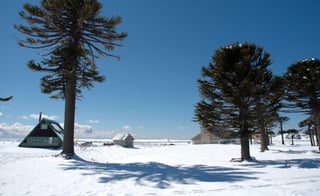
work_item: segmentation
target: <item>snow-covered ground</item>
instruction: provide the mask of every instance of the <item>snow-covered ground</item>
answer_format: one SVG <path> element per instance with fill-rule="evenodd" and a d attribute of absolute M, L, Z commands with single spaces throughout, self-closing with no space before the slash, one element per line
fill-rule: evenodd
<path fill-rule="evenodd" d="M 154 195 L 247 195 L 269 195 L 312 195 L 316 196 L 320 195 L 320 155 L 317 151 L 317 147 L 311 147 L 308 140 L 295 141 L 295 145 L 291 146 L 288 140 L 284 146 L 277 141 L 271 146 L 269 151 L 263 153 L 259 152 L 259 144 L 251 145 L 251 155 L 257 160 L 253 162 L 230 162 L 231 158 L 238 158 L 240 154 L 240 146 L 231 144 L 193 145 L 187 142 L 171 141 L 167 144 L 173 143 L 177 145 L 168 145 L 163 141 L 146 141 L 137 141 L 136 148 L 129 149 L 116 146 L 104 146 L 97 144 L 87 148 L 76 147 L 77 158 L 72 160 L 64 160 L 61 156 L 56 156 L 61 150 L 29 148 L 18 148 L 18 141 L 0 141 L 0 196 L 35 195 L 43 196 L 50 195 L 100 195 L 107 196 Z"/>

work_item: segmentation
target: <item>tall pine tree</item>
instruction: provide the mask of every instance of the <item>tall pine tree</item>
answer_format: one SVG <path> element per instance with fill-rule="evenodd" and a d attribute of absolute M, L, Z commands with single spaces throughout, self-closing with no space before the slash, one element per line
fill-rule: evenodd
<path fill-rule="evenodd" d="M 42 0 L 40 6 L 35 6 L 28 4 L 23 4 L 23 11 L 18 13 L 27 23 L 27 25 L 15 25 L 15 28 L 20 32 L 26 35 L 25 39 L 19 41 L 20 46 L 35 49 L 46 49 L 46 57 L 40 64 L 30 60 L 28 65 L 32 70 L 45 72 L 49 74 L 41 78 L 42 93 L 53 94 L 51 98 L 60 98 L 65 100 L 64 137 L 63 154 L 70 158 L 74 153 L 74 126 L 76 98 L 81 96 L 81 88 L 91 88 L 94 82 L 100 82 L 104 81 L 104 77 L 99 74 L 95 61 L 96 57 L 112 57 L 119 58 L 119 56 L 110 53 L 116 47 L 120 47 L 120 41 L 127 37 L 127 33 L 117 33 L 115 28 L 122 22 L 121 17 L 117 17 L 107 18 L 99 16 L 102 6 L 97 0 Z"/>
<path fill-rule="evenodd" d="M 305 133 L 308 134 L 311 146 L 315 146 L 315 144 L 313 130 L 314 129 L 313 124 L 314 124 L 312 116 L 308 117 L 309 118 L 302 120 L 304 121 L 300 121 L 298 125 L 299 125 L 300 128 L 307 127 L 307 131 L 306 129 Z"/>
<path fill-rule="evenodd" d="M 285 97 L 287 101 L 289 101 L 288 107 L 294 108 L 294 111 L 302 112 L 313 117 L 314 124 L 317 137 L 317 143 L 320 152 L 319 135 L 320 137 L 320 59 L 311 58 L 313 59 L 307 59 L 296 63 L 289 66 L 287 71 L 284 77 L 285 81 Z"/>
<path fill-rule="evenodd" d="M 264 87 L 266 76 L 270 74 L 268 68 L 270 62 L 268 53 L 263 52 L 263 48 L 258 47 L 254 44 L 244 43 L 245 44 L 236 43 L 216 50 L 209 65 L 202 68 L 202 75 L 203 79 L 198 80 L 199 85 L 199 89 L 202 99 L 196 106 L 195 113 L 195 121 L 199 122 L 201 126 L 211 130 L 217 131 L 222 129 L 237 132 L 240 138 L 241 148 L 241 160 L 251 160 L 249 142 L 249 138 L 256 124 L 256 116 L 257 112 L 256 107 L 257 102 L 265 98 Z"/>

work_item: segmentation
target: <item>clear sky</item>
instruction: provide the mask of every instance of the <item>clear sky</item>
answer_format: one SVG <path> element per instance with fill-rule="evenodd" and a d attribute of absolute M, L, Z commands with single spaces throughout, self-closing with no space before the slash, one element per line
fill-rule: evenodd
<path fill-rule="evenodd" d="M 84 91 L 84 98 L 77 102 L 76 117 L 77 127 L 95 133 L 102 132 L 108 134 L 123 132 L 130 132 L 138 138 L 168 138 L 189 139 L 199 132 L 199 125 L 193 122 L 194 106 L 200 99 L 196 80 L 200 78 L 200 68 L 208 64 L 215 50 L 223 46 L 236 42 L 244 42 L 255 43 L 271 54 L 272 64 L 270 68 L 276 74 L 280 75 L 286 72 L 286 68 L 291 64 L 303 59 L 312 57 L 320 58 L 320 28 L 319 24 L 320 14 L 320 1 L 316 0 L 305 1 L 301 0 L 161 0 L 102 0 L 103 8 L 101 15 L 107 17 L 118 15 L 122 17 L 123 22 L 118 28 L 119 32 L 124 31 L 128 32 L 128 37 L 123 43 L 124 47 L 118 49 L 113 52 L 121 56 L 121 60 L 109 59 L 99 59 L 97 62 L 99 71 L 108 79 L 103 83 L 99 83 L 90 91 Z M 64 102 L 60 100 L 53 100 L 40 92 L 40 79 L 42 74 L 28 70 L 26 65 L 27 61 L 33 59 L 39 63 L 43 51 L 18 47 L 17 38 L 23 36 L 14 29 L 12 25 L 23 23 L 18 14 L 22 9 L 22 3 L 40 4 L 35 0 L 6 0 L 1 2 L 0 15 L 1 66 L 0 91 L 2 97 L 13 95 L 13 99 L 8 102 L 0 102 L 0 129 L 18 129 L 36 124 L 39 111 L 63 124 L 64 116 Z M 304 119 L 296 115 L 291 117 L 291 121 L 285 124 L 284 128 L 297 128 L 297 122 Z"/>

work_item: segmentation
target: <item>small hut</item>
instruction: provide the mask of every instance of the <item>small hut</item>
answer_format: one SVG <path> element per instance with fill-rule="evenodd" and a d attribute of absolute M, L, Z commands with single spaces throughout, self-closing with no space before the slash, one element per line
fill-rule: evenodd
<path fill-rule="evenodd" d="M 135 145 L 133 145 L 134 140 L 133 136 L 132 136 L 129 134 L 118 134 L 113 137 L 113 144 L 123 146 L 121 147 L 126 147 L 131 148 Z"/>
<path fill-rule="evenodd" d="M 191 139 L 194 145 L 195 144 L 207 144 L 218 143 L 219 140 L 222 139 L 216 132 L 211 131 L 204 128 L 202 128 L 200 133 L 195 136 Z"/>
<path fill-rule="evenodd" d="M 215 130 L 210 130 L 203 128 L 202 128 L 200 133 L 195 136 L 191 139 L 194 145 L 195 144 L 205 144 L 224 143 L 236 143 L 237 137 L 237 133 L 231 131 L 225 130 L 213 129 Z"/>
<path fill-rule="evenodd" d="M 63 129 L 58 123 L 52 120 L 42 118 L 39 122 L 33 129 L 22 141 L 19 145 L 19 147 L 37 147 L 41 148 L 56 147 L 61 147 L 63 143 L 64 130 Z"/>

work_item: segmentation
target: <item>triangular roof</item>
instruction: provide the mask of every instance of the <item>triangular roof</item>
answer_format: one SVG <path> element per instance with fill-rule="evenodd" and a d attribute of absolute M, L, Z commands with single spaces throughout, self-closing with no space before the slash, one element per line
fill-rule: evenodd
<path fill-rule="evenodd" d="M 201 140 L 201 134 L 200 133 L 196 135 L 190 140 L 194 141 Z"/>
<path fill-rule="evenodd" d="M 63 129 L 58 122 L 51 120 L 43 118 L 42 120 L 56 133 L 59 138 L 63 141 L 64 135 L 64 131 Z M 39 125 L 41 122 L 40 120 L 40 122 Z"/>
<path fill-rule="evenodd" d="M 63 142 L 64 132 L 63 128 L 55 121 L 43 118 L 22 141 L 19 145 L 21 147 L 61 147 Z"/>
<path fill-rule="evenodd" d="M 127 134 L 116 134 L 113 138 L 113 140 L 125 140 L 130 137 L 133 139 L 134 139 L 133 136 L 132 137 L 129 133 Z"/>

